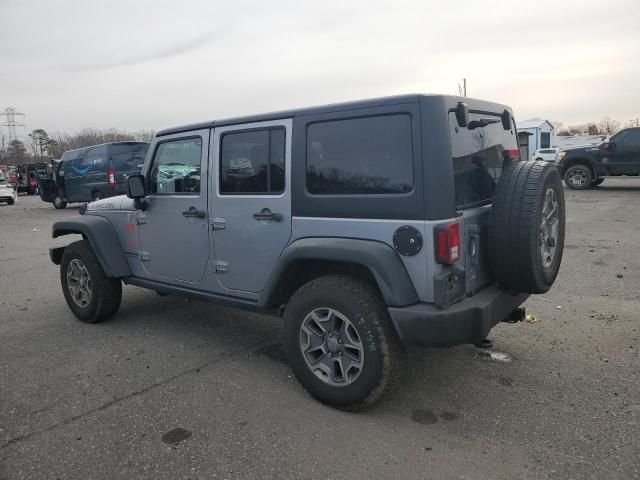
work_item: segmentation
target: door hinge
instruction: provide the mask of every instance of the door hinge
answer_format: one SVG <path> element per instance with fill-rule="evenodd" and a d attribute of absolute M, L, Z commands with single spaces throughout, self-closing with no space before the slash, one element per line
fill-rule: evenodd
<path fill-rule="evenodd" d="M 140 251 L 140 255 L 141 261 L 148 261 L 150 260 L 150 256 L 149 252 L 144 251 Z"/>
<path fill-rule="evenodd" d="M 139 213 L 136 218 L 136 223 L 139 225 L 148 223 L 147 222 L 147 217 L 145 214 Z"/>
<path fill-rule="evenodd" d="M 223 261 L 215 261 L 215 271 L 218 273 L 224 273 L 228 272 L 228 263 Z"/>
<path fill-rule="evenodd" d="M 213 230 L 221 230 L 226 228 L 226 220 L 221 218 L 215 218 L 210 220 L 211 225 Z"/>

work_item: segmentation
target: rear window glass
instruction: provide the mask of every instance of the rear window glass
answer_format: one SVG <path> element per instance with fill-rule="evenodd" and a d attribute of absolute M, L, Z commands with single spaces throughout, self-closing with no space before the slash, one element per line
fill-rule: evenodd
<path fill-rule="evenodd" d="M 307 134 L 307 187 L 309 192 L 315 194 L 397 194 L 409 192 L 413 187 L 412 137 L 410 115 L 399 114 L 323 122 L 310 125 Z"/>
<path fill-rule="evenodd" d="M 515 134 L 513 130 L 504 130 L 499 114 L 493 115 L 470 113 L 469 118 L 470 122 L 474 120 L 479 121 L 484 119 L 490 122 L 486 126 L 473 129 L 466 127 L 459 127 L 454 113 L 449 113 L 449 120 L 455 188 L 455 198 L 457 207 L 461 209 L 490 202 L 493 197 L 495 186 L 502 172 L 503 158 L 503 151 L 518 148 Z"/>

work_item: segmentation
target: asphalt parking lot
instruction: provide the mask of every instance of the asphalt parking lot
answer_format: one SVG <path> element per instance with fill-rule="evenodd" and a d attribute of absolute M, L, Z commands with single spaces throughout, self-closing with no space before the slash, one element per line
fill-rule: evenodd
<path fill-rule="evenodd" d="M 566 248 L 560 275 L 551 293 L 531 298 L 525 306 L 538 322 L 498 325 L 492 333 L 493 351 L 507 354 L 507 362 L 495 360 L 473 346 L 408 353 L 407 370 L 392 393 L 367 412 L 352 414 L 333 410 L 311 399 L 290 373 L 280 350 L 280 321 L 176 296 L 163 297 L 135 287 L 124 287 L 122 308 L 113 320 L 99 325 L 82 324 L 69 312 L 60 290 L 58 269 L 49 261 L 48 246 L 68 243 L 70 238 L 50 239 L 52 222 L 78 213 L 76 207 L 60 211 L 34 197 L 21 197 L 15 206 L 0 205 L 0 479 L 77 478 L 205 478 L 316 479 L 402 478 L 457 479 L 615 479 L 640 478 L 640 180 L 608 179 L 599 189 L 582 192 L 566 191 L 568 218 Z"/>

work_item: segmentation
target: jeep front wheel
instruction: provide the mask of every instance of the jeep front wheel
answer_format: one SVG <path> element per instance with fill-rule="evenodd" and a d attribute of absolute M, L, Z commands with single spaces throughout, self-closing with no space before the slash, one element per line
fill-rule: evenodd
<path fill-rule="evenodd" d="M 590 169 L 586 165 L 578 164 L 567 169 L 564 175 L 565 184 L 571 189 L 581 190 L 591 188 L 593 180 L 593 176 Z"/>
<path fill-rule="evenodd" d="M 120 306 L 122 292 L 120 279 L 106 277 L 103 269 L 86 239 L 71 244 L 65 248 L 60 267 L 61 284 L 66 301 L 70 309 L 79 320 L 88 323 L 97 323 L 108 319 L 114 315 Z"/>
<path fill-rule="evenodd" d="M 285 310 L 284 344 L 290 365 L 296 377 L 312 396 L 324 403 L 339 408 L 351 410 L 361 409 L 371 404 L 382 395 L 390 383 L 393 369 L 397 369 L 400 358 L 400 347 L 386 308 L 378 292 L 367 283 L 352 277 L 341 275 L 333 275 L 318 278 L 304 285 L 292 296 Z"/>

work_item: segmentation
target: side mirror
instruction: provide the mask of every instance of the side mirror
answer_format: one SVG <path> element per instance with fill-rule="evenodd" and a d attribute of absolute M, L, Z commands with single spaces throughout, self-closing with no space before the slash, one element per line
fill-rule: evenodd
<path fill-rule="evenodd" d="M 469 121 L 469 108 L 467 104 L 463 102 L 458 102 L 455 112 L 456 117 L 458 125 L 463 128 L 468 126 Z"/>
<path fill-rule="evenodd" d="M 146 195 L 145 190 L 144 179 L 144 175 L 130 175 L 127 179 L 127 197 L 134 199 L 143 199 Z"/>
<path fill-rule="evenodd" d="M 607 150 L 612 151 L 616 149 L 616 144 L 613 142 L 605 142 L 604 145 L 604 149 Z"/>
<path fill-rule="evenodd" d="M 144 175 L 130 175 L 127 179 L 127 197 L 133 199 L 134 199 L 134 205 L 136 209 L 142 210 L 146 210 L 146 204 L 142 200 L 146 195 L 145 190 Z"/>

